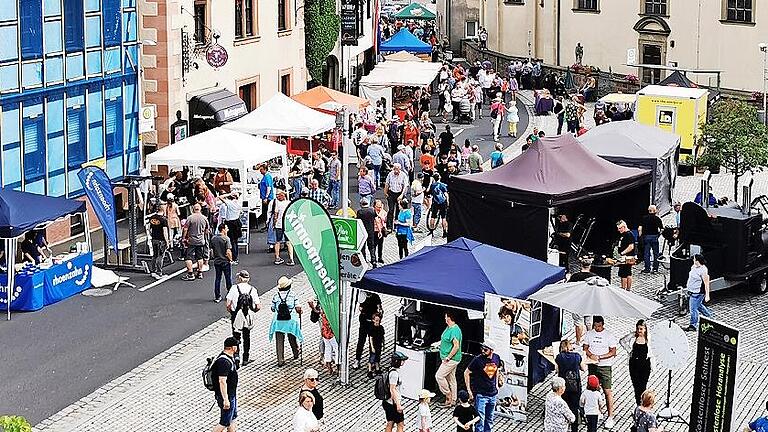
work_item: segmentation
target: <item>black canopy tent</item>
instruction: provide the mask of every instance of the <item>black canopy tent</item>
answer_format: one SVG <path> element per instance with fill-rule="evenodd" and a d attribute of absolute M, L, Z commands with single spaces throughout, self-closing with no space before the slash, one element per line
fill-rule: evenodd
<path fill-rule="evenodd" d="M 658 207 L 659 214 L 663 215 L 671 211 L 673 199 L 672 195 L 676 179 L 677 164 L 679 155 L 680 136 L 652 126 L 644 125 L 634 121 L 621 121 L 608 123 L 594 128 L 579 138 L 580 142 L 588 149 L 603 158 L 613 163 L 626 167 L 632 167 L 650 170 L 653 178 L 651 185 L 651 202 Z"/>
<path fill-rule="evenodd" d="M 503 166 L 487 172 L 454 177 L 449 180 L 450 203 L 449 210 L 449 241 L 462 236 L 542 260 L 547 260 L 548 224 L 551 210 L 556 209 L 572 216 L 579 215 L 595 219 L 587 249 L 597 253 L 609 253 L 616 232 L 615 223 L 618 219 L 625 219 L 630 226 L 636 226 L 649 204 L 651 176 L 649 171 L 636 168 L 621 167 L 594 155 L 572 136 L 569 134 L 555 137 L 546 137 L 537 141 L 521 155 Z"/>

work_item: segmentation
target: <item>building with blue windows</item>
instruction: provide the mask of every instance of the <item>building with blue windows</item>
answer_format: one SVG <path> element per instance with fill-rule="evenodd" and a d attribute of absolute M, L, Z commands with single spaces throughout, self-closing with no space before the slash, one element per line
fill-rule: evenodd
<path fill-rule="evenodd" d="M 92 162 L 101 163 L 112 180 L 140 171 L 140 157 L 138 126 L 139 92 L 137 86 L 139 75 L 138 19 L 135 0 L 0 0 L 0 186 L 53 196 L 77 197 L 83 193 L 77 174 L 83 164 Z"/>

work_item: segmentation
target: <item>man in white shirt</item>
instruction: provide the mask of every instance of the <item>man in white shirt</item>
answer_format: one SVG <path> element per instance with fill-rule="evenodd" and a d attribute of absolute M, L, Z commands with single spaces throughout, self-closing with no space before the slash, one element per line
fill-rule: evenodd
<path fill-rule="evenodd" d="M 393 163 L 393 169 L 388 175 L 385 181 L 384 192 L 387 199 L 388 207 L 387 221 L 386 222 L 388 229 L 394 230 L 393 222 L 397 216 L 398 204 L 402 198 L 404 198 L 408 192 L 409 182 L 408 176 L 403 172 L 399 163 Z"/>
<path fill-rule="evenodd" d="M 617 352 L 618 340 L 616 336 L 606 330 L 603 317 L 601 316 L 593 316 L 593 329 L 588 331 L 584 337 L 583 347 L 586 357 L 594 363 L 588 364 L 588 368 L 589 374 L 597 376 L 605 394 L 607 404 L 608 416 L 604 425 L 606 429 L 610 429 L 615 425 L 614 414 L 614 403 L 612 393 L 612 368 Z"/>
<path fill-rule="evenodd" d="M 255 323 L 255 312 L 259 311 L 261 307 L 258 292 L 253 286 L 249 284 L 250 277 L 249 272 L 245 270 L 241 270 L 237 275 L 237 283 L 230 288 L 226 297 L 226 306 L 231 315 L 233 335 L 243 345 L 242 354 L 242 366 L 246 366 L 249 361 L 250 339 L 250 331 L 253 327 Z M 242 296 L 242 303 L 240 300 Z"/>

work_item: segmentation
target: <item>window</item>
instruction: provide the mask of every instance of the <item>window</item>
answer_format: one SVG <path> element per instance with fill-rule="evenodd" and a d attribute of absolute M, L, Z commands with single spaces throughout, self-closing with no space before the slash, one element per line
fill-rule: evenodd
<path fill-rule="evenodd" d="M 250 37 L 256 34 L 254 30 L 257 22 L 256 11 L 254 8 L 254 3 L 258 0 L 235 0 L 235 37 L 238 38 Z"/>
<path fill-rule="evenodd" d="M 574 9 L 580 11 L 599 12 L 599 7 L 598 0 L 575 0 Z"/>
<path fill-rule="evenodd" d="M 24 177 L 26 183 L 31 183 L 44 178 L 46 174 L 45 130 L 45 118 L 43 115 L 43 109 L 42 100 L 38 99 L 32 99 L 25 102 L 22 124 L 23 138 L 24 164 Z"/>
<path fill-rule="evenodd" d="M 83 0 L 64 0 L 64 21 L 65 45 L 66 51 L 70 52 L 75 51 L 82 51 L 84 47 L 84 19 Z"/>
<path fill-rule="evenodd" d="M 20 3 L 20 13 L 19 24 L 23 30 L 21 33 L 21 56 L 23 60 L 39 59 L 43 56 L 42 21 L 42 3 L 39 1 L 24 1 Z"/>
<path fill-rule="evenodd" d="M 465 37 L 468 38 L 473 38 L 477 37 L 477 22 L 475 21 L 466 21 L 465 24 Z"/>
<path fill-rule="evenodd" d="M 278 31 L 284 31 L 290 29 L 290 23 L 288 0 L 278 0 Z"/>
<path fill-rule="evenodd" d="M 75 169 L 79 169 L 86 160 L 86 141 L 85 137 L 86 127 L 86 114 L 85 116 L 84 98 L 82 95 L 74 97 L 70 95 L 67 102 L 66 125 L 67 153 L 67 165 L 70 170 Z"/>
<path fill-rule="evenodd" d="M 235 38 L 243 38 L 243 0 L 235 0 Z"/>
<path fill-rule="evenodd" d="M 728 21 L 744 23 L 753 23 L 753 0 L 726 0 L 725 15 L 724 19 Z"/>
<path fill-rule="evenodd" d="M 258 107 L 259 101 L 258 95 L 258 91 L 259 83 L 257 78 L 256 81 L 246 84 L 240 85 L 239 90 L 239 96 L 245 103 L 246 107 L 249 112 Z"/>
<path fill-rule="evenodd" d="M 104 46 L 107 47 L 119 46 L 122 41 L 121 30 L 121 17 L 120 0 L 104 0 L 102 13 L 104 24 L 103 32 Z"/>
<path fill-rule="evenodd" d="M 204 1 L 196 0 L 194 4 L 194 24 L 195 22 L 194 36 L 195 42 L 199 44 L 204 44 L 206 41 L 207 13 L 207 3 Z"/>
<path fill-rule="evenodd" d="M 291 81 L 292 81 L 291 76 L 291 70 L 281 71 L 279 77 L 279 85 L 280 91 L 287 96 L 291 96 L 291 88 L 292 90 Z"/>
<path fill-rule="evenodd" d="M 505 0 L 505 4 L 518 5 L 524 5 L 524 0 Z"/>
<path fill-rule="evenodd" d="M 667 5 L 667 0 L 644 0 L 644 13 L 648 15 L 655 15 L 668 16 Z"/>

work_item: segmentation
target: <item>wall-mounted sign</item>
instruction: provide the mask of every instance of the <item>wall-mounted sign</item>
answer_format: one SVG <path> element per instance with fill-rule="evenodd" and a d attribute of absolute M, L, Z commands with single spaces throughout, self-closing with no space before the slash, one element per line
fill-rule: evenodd
<path fill-rule="evenodd" d="M 206 59 L 209 65 L 215 68 L 218 68 L 223 66 L 227 63 L 228 59 L 228 54 L 226 50 L 223 46 L 216 44 L 209 46 L 206 52 Z"/>
<path fill-rule="evenodd" d="M 151 132 L 155 130 L 155 105 L 149 105 L 141 108 L 139 118 L 139 133 Z"/>
<path fill-rule="evenodd" d="M 353 0 L 343 0 L 341 6 L 340 20 L 341 20 L 341 45 L 358 46 L 359 29 L 358 26 L 359 3 Z"/>

